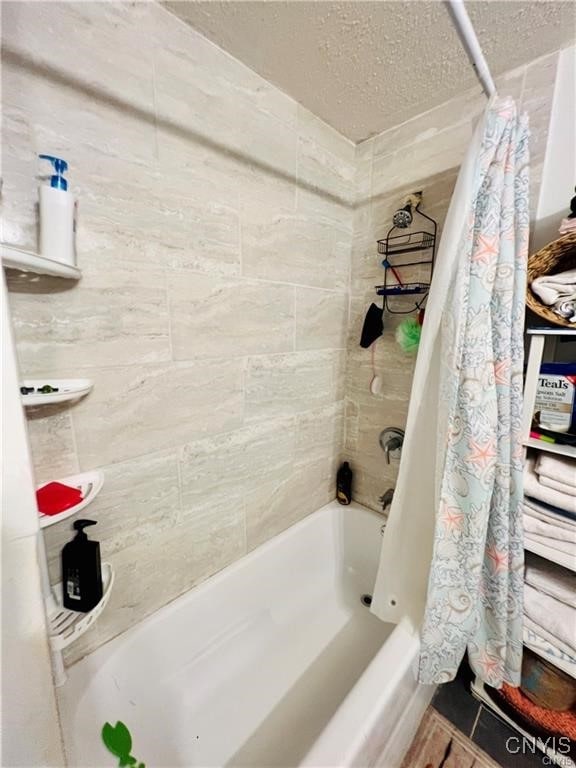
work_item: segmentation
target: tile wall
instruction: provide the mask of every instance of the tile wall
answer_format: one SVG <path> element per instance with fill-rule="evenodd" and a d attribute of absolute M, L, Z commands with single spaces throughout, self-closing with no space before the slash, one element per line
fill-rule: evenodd
<path fill-rule="evenodd" d="M 29 412 L 29 430 L 37 483 L 96 468 L 105 470 L 105 489 L 86 513 L 99 523 L 93 534 L 116 571 L 115 594 L 97 626 L 71 648 L 67 662 L 77 659 L 334 497 L 334 473 L 343 443 L 345 362 L 355 158 L 353 145 L 292 100 L 154 3 L 86 3 L 3 3 L 3 240 L 32 249 L 36 247 L 37 152 L 61 155 L 69 162 L 71 186 L 79 200 L 78 250 L 83 276 L 79 284 L 47 278 L 32 281 L 9 275 L 10 301 L 21 374 L 30 377 L 88 377 L 95 383 L 92 393 L 78 404 Z M 71 536 L 69 520 L 45 532 L 53 580 L 58 578 L 60 548 Z"/>

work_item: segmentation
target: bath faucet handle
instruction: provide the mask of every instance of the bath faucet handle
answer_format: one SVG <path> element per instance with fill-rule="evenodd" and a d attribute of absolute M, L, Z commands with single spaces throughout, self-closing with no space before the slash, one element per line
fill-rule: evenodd
<path fill-rule="evenodd" d="M 394 427 L 388 427 L 381 432 L 379 438 L 380 445 L 385 454 L 387 464 L 390 464 L 390 453 L 401 449 L 403 444 L 404 436 L 404 430 Z"/>
<path fill-rule="evenodd" d="M 398 437 L 390 439 L 386 444 L 384 449 L 385 451 L 386 460 L 387 464 L 390 464 L 390 452 L 397 450 L 401 448 L 403 443 L 402 439 Z"/>

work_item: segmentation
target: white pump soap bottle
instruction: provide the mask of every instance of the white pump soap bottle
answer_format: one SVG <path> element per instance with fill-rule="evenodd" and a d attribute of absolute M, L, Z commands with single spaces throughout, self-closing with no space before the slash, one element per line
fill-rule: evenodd
<path fill-rule="evenodd" d="M 40 215 L 40 227 L 39 250 L 42 257 L 74 266 L 76 265 L 75 239 L 76 219 L 76 202 L 72 193 L 68 191 L 68 183 L 63 174 L 68 170 L 67 162 L 59 158 L 41 154 L 38 158 L 51 162 L 53 167 L 53 172 L 50 178 L 50 185 L 44 185 L 39 187 Z"/>

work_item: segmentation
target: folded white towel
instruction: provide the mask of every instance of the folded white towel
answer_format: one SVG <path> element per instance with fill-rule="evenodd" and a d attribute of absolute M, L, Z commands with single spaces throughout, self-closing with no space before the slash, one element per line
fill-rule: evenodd
<path fill-rule="evenodd" d="M 571 558 L 572 562 L 576 565 L 576 547 L 571 542 L 567 542 L 536 534 L 526 531 L 524 537 L 527 542 L 532 542 L 536 544 L 541 545 Z"/>
<path fill-rule="evenodd" d="M 567 531 L 576 531 L 576 521 L 553 512 L 544 507 L 531 499 L 525 499 L 523 505 L 523 510 L 525 514 L 549 524 L 559 529 L 563 529 Z"/>
<path fill-rule="evenodd" d="M 554 598 L 535 589 L 526 583 L 524 589 L 524 612 L 526 616 L 559 640 L 574 652 L 576 652 L 576 609 Z"/>
<path fill-rule="evenodd" d="M 525 614 L 523 621 L 525 627 L 549 642 L 554 647 L 563 654 L 567 655 L 572 659 L 576 659 L 576 650 L 564 643 L 552 633 L 548 632 L 546 628 L 535 622 Z"/>
<path fill-rule="evenodd" d="M 526 462 L 524 470 L 524 490 L 526 495 L 533 497 L 543 502 L 566 510 L 576 514 L 576 497 L 543 485 L 539 482 L 538 477 L 535 473 L 534 464 L 534 459 L 530 458 Z"/>
<path fill-rule="evenodd" d="M 531 284 L 531 289 L 542 301 L 545 305 L 552 305 L 561 300 L 571 300 L 576 299 L 576 269 L 571 269 L 561 273 L 555 274 L 544 275 L 533 280 Z"/>
<path fill-rule="evenodd" d="M 545 522 L 535 517 L 531 516 L 525 512 L 523 519 L 525 532 L 531 534 L 572 544 L 576 553 L 576 528 L 571 530 Z"/>
<path fill-rule="evenodd" d="M 575 608 L 576 608 L 576 575 L 569 570 L 526 551 L 525 556 L 525 570 L 524 575 L 525 583 L 537 590 Z"/>
<path fill-rule="evenodd" d="M 539 476 L 539 482 L 544 486 L 549 487 L 553 489 L 569 495 L 576 496 L 576 486 L 569 485 L 564 483 L 548 477 L 544 475 L 540 474 Z"/>
<path fill-rule="evenodd" d="M 540 452 L 535 463 L 535 471 L 538 476 L 543 476 L 576 488 L 576 460 Z"/>

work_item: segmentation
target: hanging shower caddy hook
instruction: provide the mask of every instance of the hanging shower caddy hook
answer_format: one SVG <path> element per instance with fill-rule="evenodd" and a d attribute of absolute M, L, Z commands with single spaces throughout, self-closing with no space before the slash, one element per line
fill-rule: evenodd
<path fill-rule="evenodd" d="M 422 192 L 415 192 L 407 197 L 402 208 L 393 215 L 393 225 L 385 238 L 377 241 L 378 253 L 383 255 L 384 284 L 376 286 L 377 295 L 383 296 L 383 309 L 393 314 L 408 314 L 422 309 L 427 298 L 433 272 L 436 247 L 437 222 L 421 211 Z M 432 228 L 412 230 L 416 215 L 431 224 Z M 409 309 L 398 299 L 408 296 L 415 296 L 419 297 Z M 413 258 L 414 253 L 422 253 L 422 258 Z M 409 232 L 398 233 L 409 228 Z"/>

